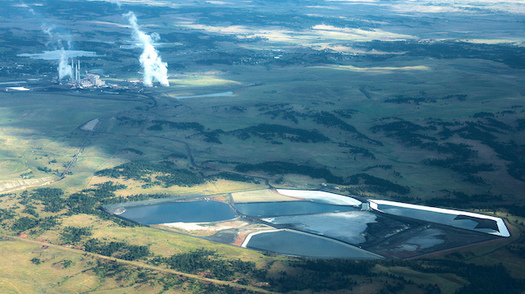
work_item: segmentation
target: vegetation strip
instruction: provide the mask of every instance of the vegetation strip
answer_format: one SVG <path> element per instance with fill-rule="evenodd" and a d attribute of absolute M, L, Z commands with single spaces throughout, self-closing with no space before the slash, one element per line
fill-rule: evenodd
<path fill-rule="evenodd" d="M 236 288 L 241 288 L 246 290 L 253 291 L 259 293 L 272 293 L 272 292 L 262 289 L 251 286 L 242 285 L 240 284 L 203 277 L 199 275 L 191 274 L 178 271 L 170 269 L 163 268 L 134 261 L 119 259 L 114 257 L 110 257 L 94 253 L 66 247 L 62 246 L 19 237 L 15 236 L 12 236 L 0 233 L 0 236 L 7 238 L 11 238 L 20 241 L 33 244 L 42 245 L 48 246 L 57 249 L 72 252 L 79 254 L 85 254 L 90 255 L 96 258 L 118 262 L 118 263 L 130 265 L 135 267 L 144 268 L 157 271 L 184 276 L 189 278 L 224 286 L 228 286 Z"/>

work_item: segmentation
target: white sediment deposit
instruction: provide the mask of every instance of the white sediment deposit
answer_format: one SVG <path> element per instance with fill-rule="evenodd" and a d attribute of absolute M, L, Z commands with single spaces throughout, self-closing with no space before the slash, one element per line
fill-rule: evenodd
<path fill-rule="evenodd" d="M 285 196 L 289 196 L 321 203 L 337 205 L 343 205 L 358 206 L 363 203 L 353 198 L 341 195 L 320 191 L 297 190 L 277 189 L 277 192 Z"/>
<path fill-rule="evenodd" d="M 224 222 L 192 222 L 194 223 L 188 222 L 184 222 L 164 223 L 159 225 L 174 228 L 186 231 L 199 231 L 214 232 L 229 229 L 236 229 L 248 225 L 248 222 L 242 221 L 228 221 Z"/>
<path fill-rule="evenodd" d="M 99 119 L 97 118 L 88 122 L 82 126 L 81 127 L 82 130 L 89 131 L 93 131 L 96 126 L 99 122 Z"/>

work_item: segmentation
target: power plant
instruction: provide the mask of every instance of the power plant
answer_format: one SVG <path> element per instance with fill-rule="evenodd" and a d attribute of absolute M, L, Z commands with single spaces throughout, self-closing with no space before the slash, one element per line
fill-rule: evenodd
<path fill-rule="evenodd" d="M 83 79 L 81 77 L 80 68 L 80 59 L 75 63 L 73 59 L 71 62 L 71 72 L 70 79 L 67 85 L 72 85 L 81 88 L 101 87 L 105 86 L 105 82 L 101 80 L 99 75 L 91 74 L 86 72 Z"/>

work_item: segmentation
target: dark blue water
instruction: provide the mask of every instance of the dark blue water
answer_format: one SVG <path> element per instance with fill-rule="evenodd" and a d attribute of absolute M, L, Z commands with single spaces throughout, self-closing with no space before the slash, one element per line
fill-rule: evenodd
<path fill-rule="evenodd" d="M 350 245 L 327 238 L 321 237 L 314 235 L 290 231 L 277 231 L 275 232 L 261 233 L 252 236 L 246 247 L 258 250 L 275 252 L 279 254 L 329 259 L 336 258 L 342 258 L 362 260 L 367 259 L 377 259 L 382 257 Z"/>
<path fill-rule="evenodd" d="M 209 222 L 222 221 L 232 219 L 237 216 L 228 204 L 214 201 L 194 201 L 192 202 L 177 202 L 161 203 L 153 205 L 126 207 L 126 212 L 120 215 L 121 217 L 132 220 L 139 223 L 148 225 L 155 224 L 178 222 Z"/>
<path fill-rule="evenodd" d="M 439 212 L 418 209 L 385 204 L 379 204 L 378 209 L 386 213 L 411 218 L 438 223 L 451 226 L 470 230 L 483 231 L 492 231 L 494 230 L 475 229 L 478 224 L 478 222 L 468 219 L 462 219 L 456 220 L 457 214 L 451 214 Z"/>
<path fill-rule="evenodd" d="M 240 203 L 234 204 L 235 207 L 241 214 L 249 216 L 268 217 L 292 215 L 310 214 L 345 211 L 352 211 L 357 209 L 353 206 L 348 206 L 324 204 L 305 201 L 290 201 L 288 202 L 267 202 L 245 203 Z"/>

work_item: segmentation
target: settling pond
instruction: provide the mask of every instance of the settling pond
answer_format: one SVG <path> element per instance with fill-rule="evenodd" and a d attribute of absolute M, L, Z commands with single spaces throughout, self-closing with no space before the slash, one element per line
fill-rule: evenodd
<path fill-rule="evenodd" d="M 289 195 L 296 200 L 277 202 L 251 202 L 230 204 L 217 201 L 173 198 L 131 203 L 124 203 L 105 206 L 106 211 L 145 225 L 158 225 L 174 223 L 200 223 L 205 227 L 224 226 L 224 232 L 208 230 L 217 233 L 205 238 L 231 244 L 238 241 L 237 245 L 247 248 L 287 255 L 315 258 L 342 258 L 362 260 L 384 258 L 407 258 L 484 241 L 494 238 L 511 236 L 502 219 L 474 213 L 429 207 L 382 200 L 369 200 L 370 209 L 359 207 L 362 202 L 350 197 L 323 192 L 291 190 L 282 190 L 282 195 Z M 228 227 L 228 224 L 212 224 L 235 219 L 241 227 Z M 228 239 L 220 239 L 227 235 Z"/>
<path fill-rule="evenodd" d="M 259 217 L 269 217 L 293 215 L 316 214 L 321 213 L 345 211 L 352 211 L 357 209 L 355 206 L 337 205 L 318 203 L 307 201 L 288 201 L 286 202 L 264 202 L 238 203 L 234 204 L 235 208 L 243 215 Z"/>
<path fill-rule="evenodd" d="M 277 230 L 279 231 L 262 232 L 256 233 L 251 235 L 247 238 L 242 246 L 248 248 L 264 251 L 270 251 L 284 255 L 303 256 L 314 258 L 332 259 L 337 258 L 344 258 L 360 260 L 371 259 L 378 259 L 383 257 L 350 245 L 335 240 L 301 232 L 285 230 Z"/>
<path fill-rule="evenodd" d="M 345 213 L 358 213 L 366 216 L 357 227 L 350 231 L 348 227 L 337 225 L 335 230 L 340 229 L 347 232 L 340 232 L 347 238 L 340 238 L 350 243 L 359 243 L 363 241 L 360 235 L 366 228 L 366 223 L 374 221 L 375 217 L 371 218 L 369 213 L 357 211 L 356 206 L 338 205 L 308 201 L 269 202 L 239 203 L 234 204 L 235 211 L 229 204 L 215 201 L 183 201 L 179 202 L 134 203 L 105 206 L 108 211 L 124 211 L 118 216 L 146 225 L 152 225 L 181 222 L 186 223 L 204 223 L 231 220 L 241 215 L 253 217 L 273 224 L 293 223 L 300 220 L 310 224 L 309 228 L 302 232 L 291 230 L 264 231 L 250 235 L 245 241 L 242 247 L 265 251 L 271 251 L 279 254 L 317 258 L 377 259 L 382 257 L 337 240 L 320 236 L 316 233 L 331 235 L 338 235 L 332 230 L 325 230 L 330 224 L 324 224 L 323 228 L 313 225 L 318 221 L 333 221 L 337 219 L 349 221 L 349 216 Z M 277 219 L 267 220 L 262 217 L 276 217 Z M 359 222 L 353 217 L 354 226 Z"/>
<path fill-rule="evenodd" d="M 183 222 L 214 222 L 228 220 L 238 217 L 228 204 L 215 201 L 193 201 L 189 202 L 172 202 L 160 203 L 152 205 L 128 206 L 123 206 L 127 210 L 119 216 L 137 222 L 141 224 L 150 225 L 166 223 Z"/>

